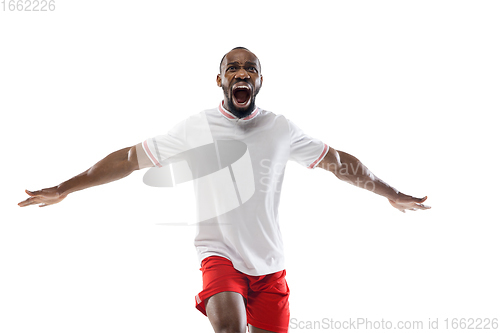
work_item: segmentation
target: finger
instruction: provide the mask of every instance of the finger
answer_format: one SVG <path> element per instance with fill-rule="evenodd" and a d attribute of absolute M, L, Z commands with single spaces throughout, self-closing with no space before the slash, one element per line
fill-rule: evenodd
<path fill-rule="evenodd" d="M 427 196 L 424 197 L 417 200 L 420 202 L 421 203 L 427 200 Z"/>
<path fill-rule="evenodd" d="M 32 191 L 26 190 L 25 189 L 25 193 L 26 193 L 31 196 L 36 196 L 41 195 L 43 190 Z"/>
<path fill-rule="evenodd" d="M 411 196 L 407 196 L 406 198 L 402 198 L 397 200 L 397 202 L 403 203 L 406 204 L 410 204 L 415 202 L 420 203 L 421 203 L 427 200 L 427 196 L 420 198 L 415 197 Z"/>
<path fill-rule="evenodd" d="M 22 207 L 26 206 L 30 204 L 30 200 L 32 198 L 27 199 L 23 201 L 18 203 L 19 206 Z"/>
<path fill-rule="evenodd" d="M 21 207 L 23 207 L 31 205 L 40 203 L 39 199 L 36 197 L 31 197 L 23 201 L 18 204 Z"/>
<path fill-rule="evenodd" d="M 25 192 L 27 194 L 31 196 L 35 196 L 36 195 L 35 192 L 37 191 L 30 191 L 26 189 Z"/>
<path fill-rule="evenodd" d="M 429 209 L 432 207 L 419 203 L 413 203 L 412 206 L 412 208 L 425 209 L 423 210 L 427 209 Z"/>

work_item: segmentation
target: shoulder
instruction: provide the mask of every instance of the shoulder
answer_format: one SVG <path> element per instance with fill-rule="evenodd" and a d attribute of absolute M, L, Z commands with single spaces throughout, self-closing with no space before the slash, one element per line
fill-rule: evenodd
<path fill-rule="evenodd" d="M 280 126 L 290 130 L 294 127 L 294 124 L 284 115 L 279 113 L 275 113 L 270 111 L 261 109 L 262 117 L 267 122 L 272 121 Z"/>
<path fill-rule="evenodd" d="M 260 108 L 260 116 L 267 118 L 278 119 L 282 121 L 287 120 L 287 119 L 284 115 L 277 113 L 264 109 Z"/>

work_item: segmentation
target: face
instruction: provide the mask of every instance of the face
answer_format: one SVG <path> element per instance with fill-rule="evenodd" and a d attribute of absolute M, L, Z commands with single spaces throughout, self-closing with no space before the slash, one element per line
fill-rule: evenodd
<path fill-rule="evenodd" d="M 239 118 L 243 118 L 251 114 L 255 107 L 255 99 L 260 89 L 262 82 L 262 77 L 260 71 L 260 64 L 258 58 L 252 53 L 244 49 L 237 49 L 228 53 L 224 59 L 221 66 L 221 73 L 217 75 L 217 83 L 219 87 L 222 87 L 224 95 L 224 107 Z"/>

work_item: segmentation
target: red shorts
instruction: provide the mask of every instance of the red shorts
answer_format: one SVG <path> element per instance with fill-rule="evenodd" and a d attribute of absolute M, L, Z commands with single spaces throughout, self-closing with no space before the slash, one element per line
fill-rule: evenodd
<path fill-rule="evenodd" d="M 238 271 L 233 266 L 230 260 L 219 256 L 211 256 L 203 259 L 201 269 L 203 276 L 203 291 L 196 295 L 196 308 L 206 316 L 206 313 L 204 301 L 215 294 L 226 291 L 236 292 L 242 295 L 245 299 L 246 303 L 247 323 L 258 328 L 275 332 L 284 333 L 288 332 L 289 320 L 290 316 L 288 299 L 289 295 L 289 289 L 285 278 L 286 272 L 285 270 L 267 275 L 259 276 L 251 276 Z"/>

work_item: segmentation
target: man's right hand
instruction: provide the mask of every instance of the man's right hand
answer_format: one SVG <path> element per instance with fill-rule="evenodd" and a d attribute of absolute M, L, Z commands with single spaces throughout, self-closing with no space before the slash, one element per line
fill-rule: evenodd
<path fill-rule="evenodd" d="M 57 203 L 63 200 L 68 194 L 94 186 L 105 184 L 125 177 L 134 171 L 140 169 L 154 166 L 144 151 L 140 143 L 134 146 L 125 148 L 110 154 L 89 169 L 78 175 L 56 186 L 32 192 L 27 190 L 25 192 L 31 197 L 17 204 L 21 207 L 39 204 L 43 207 Z"/>
<path fill-rule="evenodd" d="M 17 204 L 21 207 L 32 205 L 40 204 L 39 207 L 43 207 L 57 203 L 63 200 L 67 195 L 63 195 L 58 193 L 58 186 L 48 188 L 37 191 L 33 191 L 25 190 L 25 192 L 31 197 Z"/>

